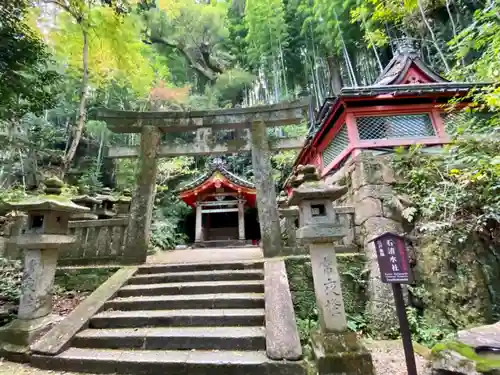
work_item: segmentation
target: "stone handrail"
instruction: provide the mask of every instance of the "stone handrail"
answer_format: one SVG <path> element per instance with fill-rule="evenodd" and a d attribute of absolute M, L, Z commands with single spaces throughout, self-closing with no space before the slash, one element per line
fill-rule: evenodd
<path fill-rule="evenodd" d="M 114 218 L 112 219 L 73 221 L 69 223 L 70 234 L 76 236 L 77 240 L 75 245 L 60 253 L 59 261 L 59 265 L 78 265 L 101 264 L 125 264 L 133 262 L 129 260 L 125 250 L 125 243 L 127 232 L 128 218 Z"/>

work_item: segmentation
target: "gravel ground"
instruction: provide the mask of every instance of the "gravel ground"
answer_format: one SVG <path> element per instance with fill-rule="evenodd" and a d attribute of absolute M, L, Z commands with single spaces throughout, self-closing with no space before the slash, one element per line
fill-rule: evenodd
<path fill-rule="evenodd" d="M 374 364 L 376 371 L 376 375 L 407 375 L 403 349 L 400 341 L 365 341 L 367 348 L 372 352 Z M 0 360 L 0 375 L 84 375 L 80 373 L 50 371 L 33 368 L 25 364 L 19 364 Z M 416 354 L 417 371 L 419 375 L 425 375 L 424 369 L 426 365 L 425 359 Z"/>
<path fill-rule="evenodd" d="M 371 341 L 365 341 L 367 349 L 371 352 L 376 372 L 376 375 L 407 375 L 406 365 L 404 353 L 401 341 L 399 340 L 383 341 Z M 426 374 L 425 368 L 427 363 L 426 359 L 415 353 L 416 365 L 418 374 L 422 375 Z"/>
<path fill-rule="evenodd" d="M 30 365 L 10 362 L 4 361 L 0 358 L 0 375 L 85 375 L 80 373 L 66 372 L 51 371 L 38 369 L 28 366 Z M 84 374 L 87 375 L 93 375 L 91 374 Z"/>

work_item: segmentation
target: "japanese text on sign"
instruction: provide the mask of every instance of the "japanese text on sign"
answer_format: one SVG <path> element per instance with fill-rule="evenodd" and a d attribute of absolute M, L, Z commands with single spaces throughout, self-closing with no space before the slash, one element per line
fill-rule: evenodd
<path fill-rule="evenodd" d="M 381 275 L 382 282 L 387 283 L 407 283 L 411 282 L 411 275 L 407 250 L 406 245 L 402 237 L 389 233 L 387 233 L 375 239 L 375 247 Z"/>

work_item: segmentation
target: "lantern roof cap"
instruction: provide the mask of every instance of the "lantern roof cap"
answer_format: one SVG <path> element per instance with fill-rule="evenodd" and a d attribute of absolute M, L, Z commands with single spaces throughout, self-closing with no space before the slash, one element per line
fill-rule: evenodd
<path fill-rule="evenodd" d="M 307 165 L 305 166 L 298 166 L 295 173 L 294 184 L 297 186 L 292 189 L 292 193 L 288 201 L 288 206 L 294 206 L 305 200 L 329 200 L 334 201 L 346 194 L 348 190 L 347 186 L 328 185 L 320 179 L 319 175 L 315 166 L 311 165 Z"/>
<path fill-rule="evenodd" d="M 80 203 L 85 203 L 100 204 L 102 201 L 94 196 L 88 195 L 84 194 L 86 195 L 81 195 L 71 198 L 71 202 L 72 201 L 77 204 Z"/>

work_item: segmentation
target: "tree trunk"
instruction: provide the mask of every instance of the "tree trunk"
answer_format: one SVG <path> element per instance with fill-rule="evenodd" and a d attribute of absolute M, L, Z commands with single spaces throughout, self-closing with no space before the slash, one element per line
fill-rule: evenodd
<path fill-rule="evenodd" d="M 81 84 L 81 90 L 78 121 L 71 134 L 71 142 L 63 161 L 63 167 L 61 173 L 61 180 L 67 172 L 75 155 L 84 129 L 86 117 L 86 107 L 88 91 L 89 72 L 88 71 L 88 54 L 89 50 L 88 41 L 88 31 L 81 25 L 82 29 L 83 43 L 83 54 L 82 58 L 83 72 Z"/>
<path fill-rule="evenodd" d="M 332 92 L 334 95 L 338 96 L 343 86 L 343 83 L 341 74 L 339 61 L 337 56 L 327 56 L 327 62 L 329 71 L 330 79 L 330 84 Z"/>

